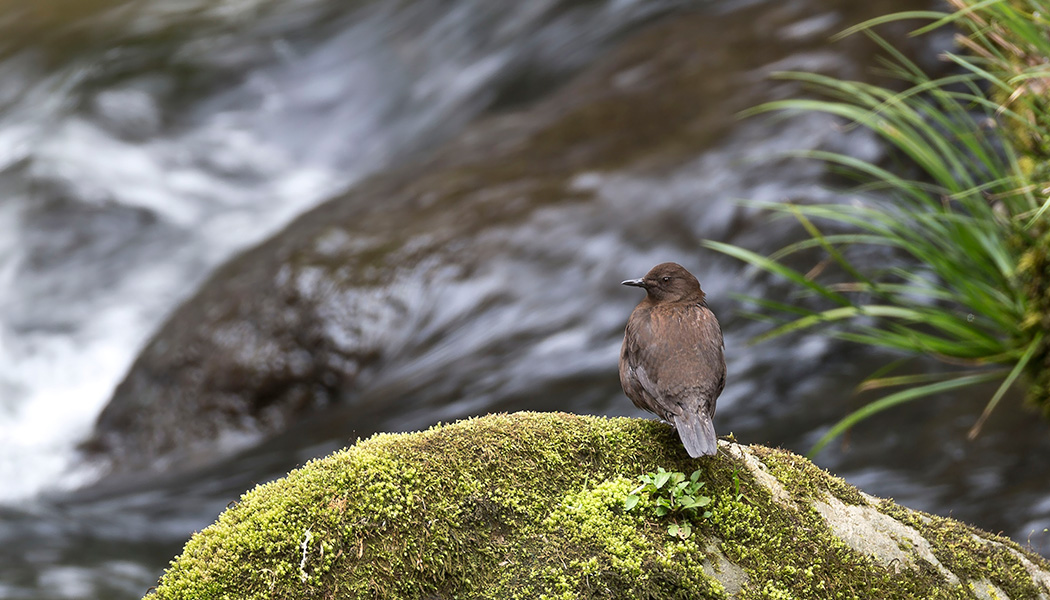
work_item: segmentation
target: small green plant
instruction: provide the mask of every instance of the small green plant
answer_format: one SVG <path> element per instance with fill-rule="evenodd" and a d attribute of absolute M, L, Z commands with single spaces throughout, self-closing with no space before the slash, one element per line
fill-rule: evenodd
<path fill-rule="evenodd" d="M 713 514 L 709 510 L 699 511 L 711 504 L 711 497 L 699 493 L 706 483 L 699 481 L 700 471 L 695 471 L 687 478 L 683 472 L 669 472 L 660 467 L 657 472 L 644 474 L 639 477 L 640 485 L 629 493 L 624 502 L 624 508 L 629 511 L 638 507 L 642 496 L 648 496 L 652 501 L 653 514 L 659 518 L 669 517 L 674 521 L 666 528 L 669 536 L 686 539 L 692 535 L 692 526 L 688 519 L 695 518 L 698 514 L 703 518 L 708 518 Z"/>
<path fill-rule="evenodd" d="M 736 466 L 733 469 L 732 475 L 734 491 L 734 501 L 739 502 L 745 497 L 741 491 L 740 480 L 738 472 Z"/>

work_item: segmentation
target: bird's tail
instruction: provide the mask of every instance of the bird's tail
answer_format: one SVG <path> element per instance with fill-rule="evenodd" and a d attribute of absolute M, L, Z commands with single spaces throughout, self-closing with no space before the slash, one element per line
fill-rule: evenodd
<path fill-rule="evenodd" d="M 703 411 L 687 411 L 683 414 L 674 416 L 674 422 L 679 435 L 689 455 L 694 458 L 715 455 L 717 451 L 717 440 L 711 417 Z"/>

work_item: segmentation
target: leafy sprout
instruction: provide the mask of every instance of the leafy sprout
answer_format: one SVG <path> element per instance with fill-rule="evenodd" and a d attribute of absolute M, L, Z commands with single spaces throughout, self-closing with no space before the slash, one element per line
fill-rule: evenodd
<path fill-rule="evenodd" d="M 692 535 L 692 525 L 688 519 L 697 517 L 708 518 L 712 513 L 708 510 L 701 510 L 710 505 L 711 497 L 699 493 L 706 483 L 699 481 L 700 471 L 695 471 L 687 478 L 682 472 L 669 472 L 660 467 L 657 472 L 644 474 L 639 477 L 640 485 L 629 493 L 624 502 L 625 510 L 630 511 L 639 507 L 642 497 L 648 497 L 650 501 L 647 505 L 652 507 L 652 515 L 661 518 L 672 518 L 673 522 L 667 528 L 668 535 L 682 539 L 686 539 Z"/>

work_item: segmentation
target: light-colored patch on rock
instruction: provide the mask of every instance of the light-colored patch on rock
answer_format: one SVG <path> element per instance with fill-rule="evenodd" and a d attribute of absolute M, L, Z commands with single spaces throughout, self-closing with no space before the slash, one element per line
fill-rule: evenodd
<path fill-rule="evenodd" d="M 813 507 L 825 520 L 836 536 L 858 552 L 871 558 L 878 563 L 891 568 L 906 565 L 911 568 L 916 568 L 913 557 L 917 556 L 935 566 L 944 576 L 951 585 L 960 584 L 959 578 L 942 564 L 934 555 L 930 544 L 918 531 L 879 511 L 872 505 L 848 505 L 832 496 L 826 496 L 824 500 L 813 503 Z M 902 544 L 908 548 L 909 553 L 901 549 Z"/>
<path fill-rule="evenodd" d="M 723 586 L 728 597 L 734 597 L 742 590 L 744 585 L 748 582 L 749 578 L 743 568 L 729 560 L 720 549 L 721 540 L 713 536 L 705 548 L 705 550 L 710 558 L 703 563 L 702 567 L 707 576 L 718 581 Z"/>
<path fill-rule="evenodd" d="M 791 496 L 784 486 L 769 472 L 765 464 L 738 444 L 719 440 L 719 445 L 733 456 L 743 461 L 757 481 L 770 491 L 774 500 L 788 508 L 797 508 Z"/>
<path fill-rule="evenodd" d="M 979 600 L 1005 600 L 1011 597 L 1007 593 L 987 579 L 982 579 L 971 582 L 971 589 Z"/>

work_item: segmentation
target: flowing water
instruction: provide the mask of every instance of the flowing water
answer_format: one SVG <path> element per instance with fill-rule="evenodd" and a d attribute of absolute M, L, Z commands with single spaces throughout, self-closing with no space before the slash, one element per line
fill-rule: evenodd
<path fill-rule="evenodd" d="M 784 290 L 724 259 L 697 251 L 700 238 L 722 239 L 772 251 L 798 232 L 735 204 L 734 200 L 836 199 L 820 166 L 777 158 L 787 149 L 836 147 L 875 160 L 884 150 L 862 131 L 846 134 L 821 118 L 733 121 L 735 111 L 795 91 L 767 78 L 775 70 L 802 68 L 859 78 L 874 65 L 870 50 L 825 40 L 863 17 L 914 8 L 914 2 L 884 0 L 860 11 L 849 2 L 811 0 L 734 2 L 538 1 L 500 6 L 472 0 L 368 3 L 321 0 L 127 1 L 0 3 L 0 589 L 0 598 L 141 597 L 192 532 L 205 526 L 245 489 L 373 431 L 417 429 L 444 420 L 496 410 L 563 410 L 601 414 L 637 414 L 619 391 L 615 373 L 618 333 L 636 297 L 616 284 L 663 260 L 677 259 L 699 275 L 726 330 L 731 379 L 719 404 L 718 428 L 746 441 L 804 450 L 849 406 L 853 386 L 886 357 L 807 336 L 749 348 L 755 325 L 735 315 L 730 292 L 776 295 Z M 687 18 L 717 23 L 696 40 L 697 53 L 717 58 L 724 48 L 747 49 L 747 60 L 725 56 L 726 69 L 711 69 L 709 104 L 696 109 L 712 116 L 712 136 L 672 170 L 638 168 L 578 173 L 571 186 L 597 200 L 538 211 L 522 222 L 492 231 L 479 247 L 497 248 L 473 276 L 437 290 L 435 306 L 417 305 L 417 319 L 379 332 L 403 348 L 364 383 L 354 406 L 334 409 L 190 474 L 112 478 L 92 488 L 99 474 L 74 451 L 152 333 L 224 260 L 280 231 L 291 219 L 372 175 L 422 159 L 485 118 L 529 118 L 529 108 L 560 90 L 627 41 L 669 20 Z M 964 441 L 988 389 L 882 415 L 821 456 L 820 463 L 870 492 L 916 508 L 955 516 L 1050 552 L 1050 469 L 1037 459 L 1050 451 L 1048 426 L 1011 406 L 1003 406 L 976 443 Z M 609 301 L 585 307 L 563 288 L 566 280 L 587 286 Z M 947 42 L 943 34 L 908 43 L 929 62 Z M 621 74 L 624 87 L 645 83 L 640 70 Z"/>

